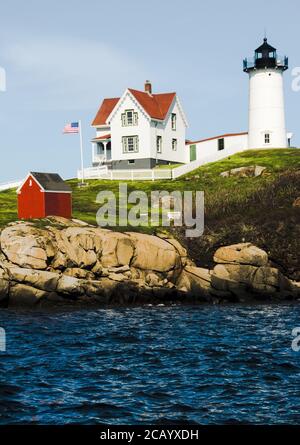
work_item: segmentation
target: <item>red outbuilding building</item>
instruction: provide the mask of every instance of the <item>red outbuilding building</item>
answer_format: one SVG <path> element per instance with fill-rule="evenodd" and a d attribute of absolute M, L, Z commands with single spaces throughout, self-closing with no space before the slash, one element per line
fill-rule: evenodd
<path fill-rule="evenodd" d="M 69 185 L 65 183 L 61 177 L 57 174 L 49 173 L 30 172 L 22 184 L 17 190 L 18 198 L 18 215 L 19 219 L 26 219 L 43 218 L 49 216 L 61 216 L 67 218 L 72 218 L 72 191 Z"/>

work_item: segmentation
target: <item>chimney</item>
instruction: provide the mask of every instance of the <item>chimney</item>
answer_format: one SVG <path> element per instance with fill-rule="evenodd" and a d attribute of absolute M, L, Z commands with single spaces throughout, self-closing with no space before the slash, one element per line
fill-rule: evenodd
<path fill-rule="evenodd" d="M 145 85 L 145 92 L 146 92 L 151 95 L 152 93 L 152 85 L 150 81 L 148 80 L 146 80 Z"/>

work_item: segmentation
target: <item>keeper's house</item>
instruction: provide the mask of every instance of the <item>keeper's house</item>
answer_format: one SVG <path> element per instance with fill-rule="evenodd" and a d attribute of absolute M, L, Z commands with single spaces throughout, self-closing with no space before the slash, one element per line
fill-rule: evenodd
<path fill-rule="evenodd" d="M 152 84 L 146 80 L 144 92 L 128 88 L 120 98 L 110 98 L 104 99 L 92 124 L 96 131 L 96 137 L 92 140 L 93 148 L 92 158 L 93 166 L 105 165 L 110 169 L 120 170 L 125 169 L 150 169 L 159 164 L 187 163 L 188 159 L 185 141 L 187 122 L 183 109 L 176 93 L 152 94 Z"/>
<path fill-rule="evenodd" d="M 19 219 L 26 219 L 43 218 L 49 216 L 61 216 L 67 218 L 72 218 L 72 189 L 63 180 L 58 174 L 46 173 L 30 172 L 17 191 L 18 197 L 18 215 Z"/>

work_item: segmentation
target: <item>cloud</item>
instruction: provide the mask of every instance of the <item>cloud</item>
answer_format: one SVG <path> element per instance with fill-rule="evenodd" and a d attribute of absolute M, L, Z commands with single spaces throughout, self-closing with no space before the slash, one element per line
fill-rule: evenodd
<path fill-rule="evenodd" d="M 140 62 L 129 54 L 102 41 L 92 41 L 83 39 L 62 37 L 44 38 L 39 36 L 35 39 L 22 36 L 22 40 L 10 43 L 0 49 L 6 63 L 10 88 L 21 95 L 21 102 L 27 108 L 50 109 L 87 109 L 93 107 L 103 96 L 120 94 L 125 86 L 138 85 L 147 77 Z"/>

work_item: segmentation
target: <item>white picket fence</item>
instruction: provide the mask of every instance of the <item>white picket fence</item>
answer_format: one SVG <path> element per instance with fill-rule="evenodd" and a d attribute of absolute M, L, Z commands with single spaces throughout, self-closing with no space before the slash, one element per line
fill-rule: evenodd
<path fill-rule="evenodd" d="M 172 169 L 147 169 L 125 170 L 106 170 L 102 167 L 84 168 L 84 179 L 95 179 L 118 180 L 125 180 L 129 181 L 140 180 L 153 180 L 151 181 L 160 180 L 168 180 L 172 179 Z M 82 179 L 82 172 L 80 169 L 78 172 L 78 179 Z"/>
<path fill-rule="evenodd" d="M 137 170 L 110 170 L 105 166 L 88 168 L 84 169 L 84 179 L 96 179 L 119 180 L 153 180 L 151 181 L 160 180 L 169 180 L 176 179 L 195 170 L 200 167 L 209 163 L 218 161 L 243 150 L 238 150 L 234 148 L 231 150 L 217 151 L 201 157 L 201 158 L 182 165 L 173 169 L 164 168 Z M 78 179 L 82 179 L 82 174 L 81 170 L 78 170 Z"/>
<path fill-rule="evenodd" d="M 17 188 L 21 185 L 22 181 L 10 181 L 12 182 L 0 183 L 0 191 L 4 191 L 5 190 Z"/>

